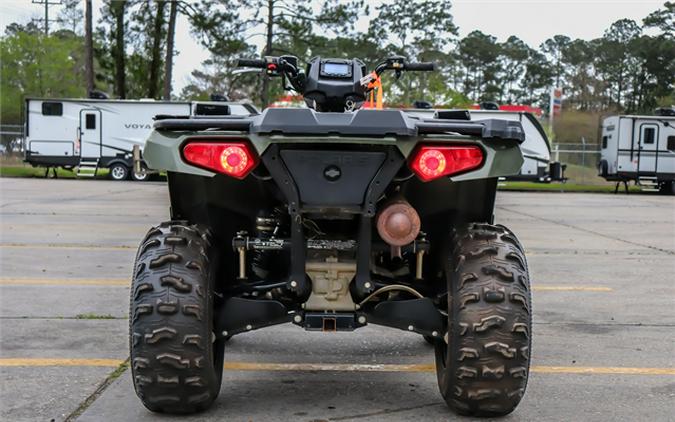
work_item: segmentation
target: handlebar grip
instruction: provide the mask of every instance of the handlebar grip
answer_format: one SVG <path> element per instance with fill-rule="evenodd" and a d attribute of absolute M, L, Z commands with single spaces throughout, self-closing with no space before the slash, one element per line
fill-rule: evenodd
<path fill-rule="evenodd" d="M 432 62 L 420 62 L 418 63 L 407 63 L 405 66 L 405 70 L 410 71 L 434 71 L 435 69 L 435 64 Z"/>
<path fill-rule="evenodd" d="M 237 67 L 244 67 L 263 68 L 263 69 L 267 67 L 267 63 L 265 60 L 259 59 L 238 59 L 237 63 Z"/>

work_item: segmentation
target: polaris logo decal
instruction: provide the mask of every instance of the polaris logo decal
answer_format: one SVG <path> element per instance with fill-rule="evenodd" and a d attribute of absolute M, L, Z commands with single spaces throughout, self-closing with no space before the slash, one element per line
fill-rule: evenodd
<path fill-rule="evenodd" d="M 334 165 L 333 165 L 326 167 L 324 170 L 324 177 L 329 181 L 334 182 L 332 181 L 337 181 L 340 177 L 341 176 L 341 172 L 340 168 Z"/>
<path fill-rule="evenodd" d="M 134 123 L 126 123 L 124 125 L 126 129 L 152 129 L 152 127 L 150 124 Z"/>

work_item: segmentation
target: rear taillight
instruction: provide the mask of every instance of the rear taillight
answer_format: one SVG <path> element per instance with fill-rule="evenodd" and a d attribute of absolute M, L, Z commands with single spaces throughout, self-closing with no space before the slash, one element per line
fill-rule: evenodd
<path fill-rule="evenodd" d="M 183 156 L 186 161 L 191 164 L 231 176 L 236 178 L 243 179 L 258 163 L 257 157 L 252 151 L 248 143 L 242 142 L 221 143 L 193 142 L 189 142 L 183 148 Z"/>
<path fill-rule="evenodd" d="M 453 175 L 479 167 L 483 161 L 483 152 L 481 147 L 469 145 L 457 146 L 424 145 L 417 148 L 410 161 L 410 168 L 421 180 L 425 182 L 433 180 L 443 176 L 448 176 Z"/>

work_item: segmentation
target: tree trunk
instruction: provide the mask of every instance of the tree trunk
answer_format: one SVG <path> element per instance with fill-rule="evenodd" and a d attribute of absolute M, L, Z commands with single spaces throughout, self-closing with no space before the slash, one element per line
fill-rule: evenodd
<path fill-rule="evenodd" d="M 95 89 L 94 80 L 93 57 L 92 13 L 92 0 L 86 0 L 85 5 L 85 76 L 86 80 L 87 96 Z"/>
<path fill-rule="evenodd" d="M 617 85 L 618 83 L 617 92 L 617 104 L 620 109 L 621 106 L 621 100 L 623 89 L 623 77 L 624 79 L 623 72 L 623 68 L 620 68 L 618 78 Z"/>
<path fill-rule="evenodd" d="M 115 94 L 121 99 L 126 99 L 126 90 L 125 43 L 125 26 L 124 19 L 126 2 L 122 1 L 112 1 L 110 5 L 111 12 L 115 19 L 115 42 L 112 51 L 115 69 Z"/>
<path fill-rule="evenodd" d="M 273 31 L 274 27 L 274 0 L 268 0 L 268 13 L 266 25 L 266 42 L 264 52 L 264 56 L 268 56 L 272 54 Z M 263 74 L 263 80 L 261 97 L 262 107 L 266 108 L 269 102 L 269 77 L 265 74 Z"/>
<path fill-rule="evenodd" d="M 167 36 L 164 83 L 163 88 L 163 96 L 164 100 L 171 100 L 172 80 L 173 56 L 174 52 L 174 39 L 177 10 L 177 0 L 172 0 L 171 2 Z"/>
<path fill-rule="evenodd" d="M 149 72 L 149 81 L 147 94 L 148 98 L 155 98 L 158 96 L 159 86 L 159 76 L 161 61 L 161 35 L 164 22 L 164 1 L 156 1 L 157 9 L 154 22 L 153 35 L 153 43 L 151 53 L 151 60 Z"/>

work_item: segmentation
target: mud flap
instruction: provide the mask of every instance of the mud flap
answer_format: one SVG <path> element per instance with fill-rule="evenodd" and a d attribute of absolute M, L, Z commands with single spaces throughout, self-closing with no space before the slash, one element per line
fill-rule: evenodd
<path fill-rule="evenodd" d="M 290 322 L 292 317 L 282 303 L 272 300 L 256 300 L 233 297 L 227 300 L 223 306 L 219 310 L 216 322 L 216 335 L 218 338 L 229 337 L 236 334 L 261 328 L 268 326 Z"/>
<path fill-rule="evenodd" d="M 442 337 L 445 331 L 444 320 L 443 316 L 434 305 L 431 299 L 427 298 L 419 298 L 419 299 L 396 301 L 387 301 L 376 305 L 372 312 L 368 314 L 368 322 L 374 324 L 416 332 L 420 334 L 436 337 Z"/>

